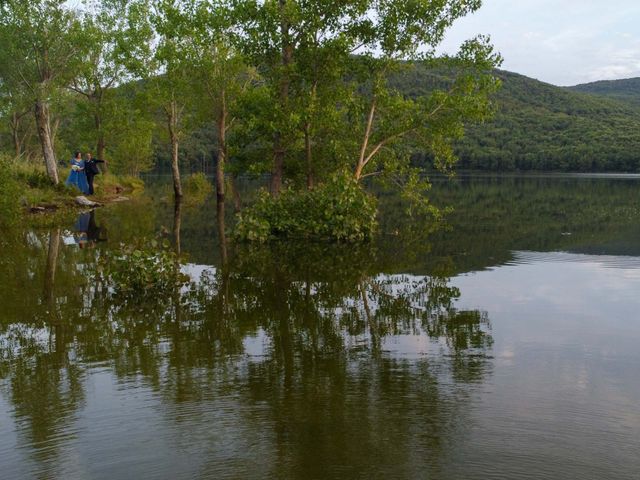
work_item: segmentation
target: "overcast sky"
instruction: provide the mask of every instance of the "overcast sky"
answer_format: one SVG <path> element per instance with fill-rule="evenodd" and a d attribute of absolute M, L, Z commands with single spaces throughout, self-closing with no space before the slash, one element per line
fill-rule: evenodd
<path fill-rule="evenodd" d="M 473 15 L 459 20 L 451 29 L 443 45 L 446 51 L 453 52 L 462 41 L 481 33 L 490 35 L 496 48 L 504 56 L 504 63 L 502 68 L 558 85 L 571 85 L 605 79 L 640 77 L 640 0 L 484 0 L 482 8 Z"/>

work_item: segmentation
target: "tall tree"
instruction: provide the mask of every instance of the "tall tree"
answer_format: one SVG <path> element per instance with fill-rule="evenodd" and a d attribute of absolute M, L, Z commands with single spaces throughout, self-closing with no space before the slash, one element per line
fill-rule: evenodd
<path fill-rule="evenodd" d="M 501 61 L 500 55 L 495 54 L 487 38 L 481 37 L 465 42 L 455 57 L 437 55 L 435 50 L 442 40 L 447 30 L 456 20 L 479 9 L 481 0 L 448 0 L 407 2 L 372 1 L 370 16 L 358 26 L 357 33 L 362 45 L 361 55 L 354 59 L 362 76 L 358 92 L 363 108 L 357 159 L 354 170 L 354 177 L 359 180 L 364 176 L 377 174 L 389 167 L 406 166 L 412 148 L 418 147 L 431 152 L 436 158 L 436 165 L 445 170 L 452 166 L 454 159 L 450 141 L 461 136 L 465 121 L 482 119 L 490 112 L 488 96 L 499 84 L 492 74 Z M 402 95 L 389 85 L 389 78 L 417 62 L 426 63 L 432 68 L 447 72 L 449 80 L 425 97 L 413 98 Z M 387 158 L 372 171 L 371 166 L 383 150 Z"/>
<path fill-rule="evenodd" d="M 82 16 L 82 61 L 77 75 L 69 87 L 86 100 L 87 114 L 92 117 L 92 123 L 96 153 L 98 158 L 104 159 L 107 145 L 108 122 L 113 106 L 114 96 L 113 87 L 135 78 L 134 73 L 142 60 L 148 57 L 152 33 L 148 25 L 145 21 L 148 8 L 144 0 L 106 0 L 99 2 L 89 2 Z"/>
<path fill-rule="evenodd" d="M 33 105 L 37 130 L 48 175 L 54 185 L 59 183 L 51 123 L 50 103 L 59 88 L 68 85 L 74 76 L 77 63 L 77 54 L 80 49 L 80 26 L 76 13 L 65 6 L 65 2 L 61 0 L 5 0 L 0 5 L 0 42 L 2 46 L 0 53 L 0 76 L 3 82 L 23 89 L 28 93 Z"/>
<path fill-rule="evenodd" d="M 412 148 L 419 147 L 434 154 L 443 170 L 452 165 L 451 141 L 461 135 L 465 121 L 481 119 L 490 111 L 487 96 L 497 85 L 490 72 L 500 61 L 487 40 L 481 37 L 464 44 L 458 56 L 438 57 L 435 53 L 447 30 L 456 20 L 478 9 L 481 0 L 356 0 L 341 2 L 322 0 L 247 0 L 236 2 L 242 21 L 241 44 L 248 56 L 260 70 L 270 88 L 274 108 L 270 111 L 273 139 L 272 193 L 277 194 L 281 187 L 287 158 L 296 156 L 299 147 L 303 150 L 308 188 L 313 184 L 313 149 L 329 145 L 322 157 L 324 163 L 332 156 L 332 167 L 349 165 L 358 180 L 370 175 L 394 171 L 405 177 Z M 400 70 L 419 62 L 426 62 L 432 67 L 448 69 L 453 82 L 435 90 L 427 98 L 412 98 L 402 95 L 390 86 L 389 81 Z M 334 128 L 325 129 L 328 137 L 314 141 L 314 127 L 318 125 L 340 125 L 342 133 L 336 136 Z"/>
<path fill-rule="evenodd" d="M 177 200 L 183 196 L 179 166 L 179 150 L 180 140 L 183 134 L 183 118 L 189 94 L 188 82 L 189 72 L 189 66 L 187 60 L 187 49 L 191 39 L 191 24 L 189 14 L 185 7 L 185 2 L 180 0 L 164 0 L 154 3 L 150 19 L 157 36 L 154 55 L 147 71 L 148 77 L 148 89 L 153 103 L 159 105 L 165 119 L 168 134 L 171 147 L 171 161 L 174 195 Z"/>
<path fill-rule="evenodd" d="M 360 1 L 338 2 L 326 0 L 295 1 L 291 0 L 266 0 L 262 2 L 248 0 L 237 3 L 236 10 L 242 29 L 240 37 L 240 44 L 248 57 L 260 70 L 268 84 L 274 106 L 268 113 L 272 127 L 273 146 L 272 153 L 273 157 L 271 187 L 272 194 L 277 195 L 282 187 L 286 159 L 299 134 L 298 125 L 299 112 L 295 107 L 300 104 L 294 98 L 303 91 L 294 89 L 294 82 L 300 78 L 296 74 L 296 62 L 305 58 L 304 48 L 312 47 L 317 50 L 339 37 L 344 29 L 350 28 L 353 20 L 365 13 L 366 2 Z M 308 89 L 313 90 L 313 79 Z M 341 50 L 345 51 L 350 48 L 345 45 Z M 309 95 L 308 91 L 303 95 Z"/>
<path fill-rule="evenodd" d="M 31 101 L 25 97 L 24 93 L 14 88 L 13 86 L 0 81 L 0 117 L 5 121 L 8 128 L 13 153 L 16 158 L 21 157 L 25 151 L 25 144 L 32 130 L 31 125 L 27 120 L 27 116 L 31 113 Z"/>
<path fill-rule="evenodd" d="M 238 118 L 234 116 L 234 105 L 256 78 L 256 73 L 246 67 L 244 60 L 233 44 L 236 16 L 229 2 L 224 0 L 193 0 L 191 4 L 193 15 L 193 43 L 190 52 L 194 73 L 193 78 L 209 100 L 204 108 L 212 114 L 217 130 L 216 169 L 216 194 L 218 203 L 225 202 L 225 169 L 228 158 L 227 134 Z"/>

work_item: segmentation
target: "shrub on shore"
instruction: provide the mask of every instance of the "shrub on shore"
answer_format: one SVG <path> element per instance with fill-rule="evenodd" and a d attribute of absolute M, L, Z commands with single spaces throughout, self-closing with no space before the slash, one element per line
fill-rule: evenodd
<path fill-rule="evenodd" d="M 144 190 L 145 185 L 143 180 L 138 177 L 127 175 L 117 175 L 109 172 L 96 177 L 95 183 L 96 187 L 96 193 L 100 195 L 114 194 L 126 191 L 135 193 Z"/>

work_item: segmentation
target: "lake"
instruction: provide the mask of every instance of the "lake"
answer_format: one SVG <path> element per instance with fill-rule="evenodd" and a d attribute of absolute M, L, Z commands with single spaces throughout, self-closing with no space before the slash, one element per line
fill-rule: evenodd
<path fill-rule="evenodd" d="M 255 246 L 235 245 L 217 222 L 215 200 L 175 210 L 158 178 L 142 197 L 36 227 L 2 233 L 0 258 L 0 479 L 206 479 L 235 478 L 570 479 L 637 479 L 640 474 L 640 181 L 637 176 L 551 176 L 461 176 L 455 180 L 435 179 L 431 195 L 435 204 L 455 207 L 440 228 L 402 214 L 402 204 L 390 193 L 380 193 L 380 236 L 372 243 L 354 246 L 302 241 Z M 148 243 L 154 239 L 180 249 L 189 283 L 164 295 L 118 298 L 100 278 L 100 259 L 125 245 Z M 226 220 L 232 222 L 232 207 L 227 205 Z"/>

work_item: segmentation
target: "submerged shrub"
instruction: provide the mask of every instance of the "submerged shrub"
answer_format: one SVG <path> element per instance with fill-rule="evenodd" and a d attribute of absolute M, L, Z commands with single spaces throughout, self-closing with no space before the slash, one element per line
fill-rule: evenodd
<path fill-rule="evenodd" d="M 204 173 L 194 173 L 187 177 L 184 183 L 184 192 L 187 197 L 187 201 L 191 200 L 195 202 L 204 202 L 213 190 L 212 184 Z"/>
<path fill-rule="evenodd" d="M 335 174 L 325 183 L 312 190 L 298 191 L 289 189 L 284 191 L 277 197 L 271 197 L 264 189 L 260 194 L 256 203 L 238 215 L 235 234 L 238 239 L 252 241 L 265 241 L 271 238 L 286 237 L 321 238 L 343 241 L 361 241 L 371 237 L 377 227 L 376 216 L 377 208 L 375 198 L 367 194 L 352 176 L 345 172 Z"/>
<path fill-rule="evenodd" d="M 116 296 L 126 299 L 148 299 L 160 296 L 165 296 L 180 288 L 188 282 L 189 277 L 181 273 L 179 260 L 177 254 L 170 249 L 168 242 L 160 243 L 154 240 L 149 243 L 149 247 L 123 245 L 119 250 L 105 254 L 101 259 L 99 268 L 105 280 Z"/>

